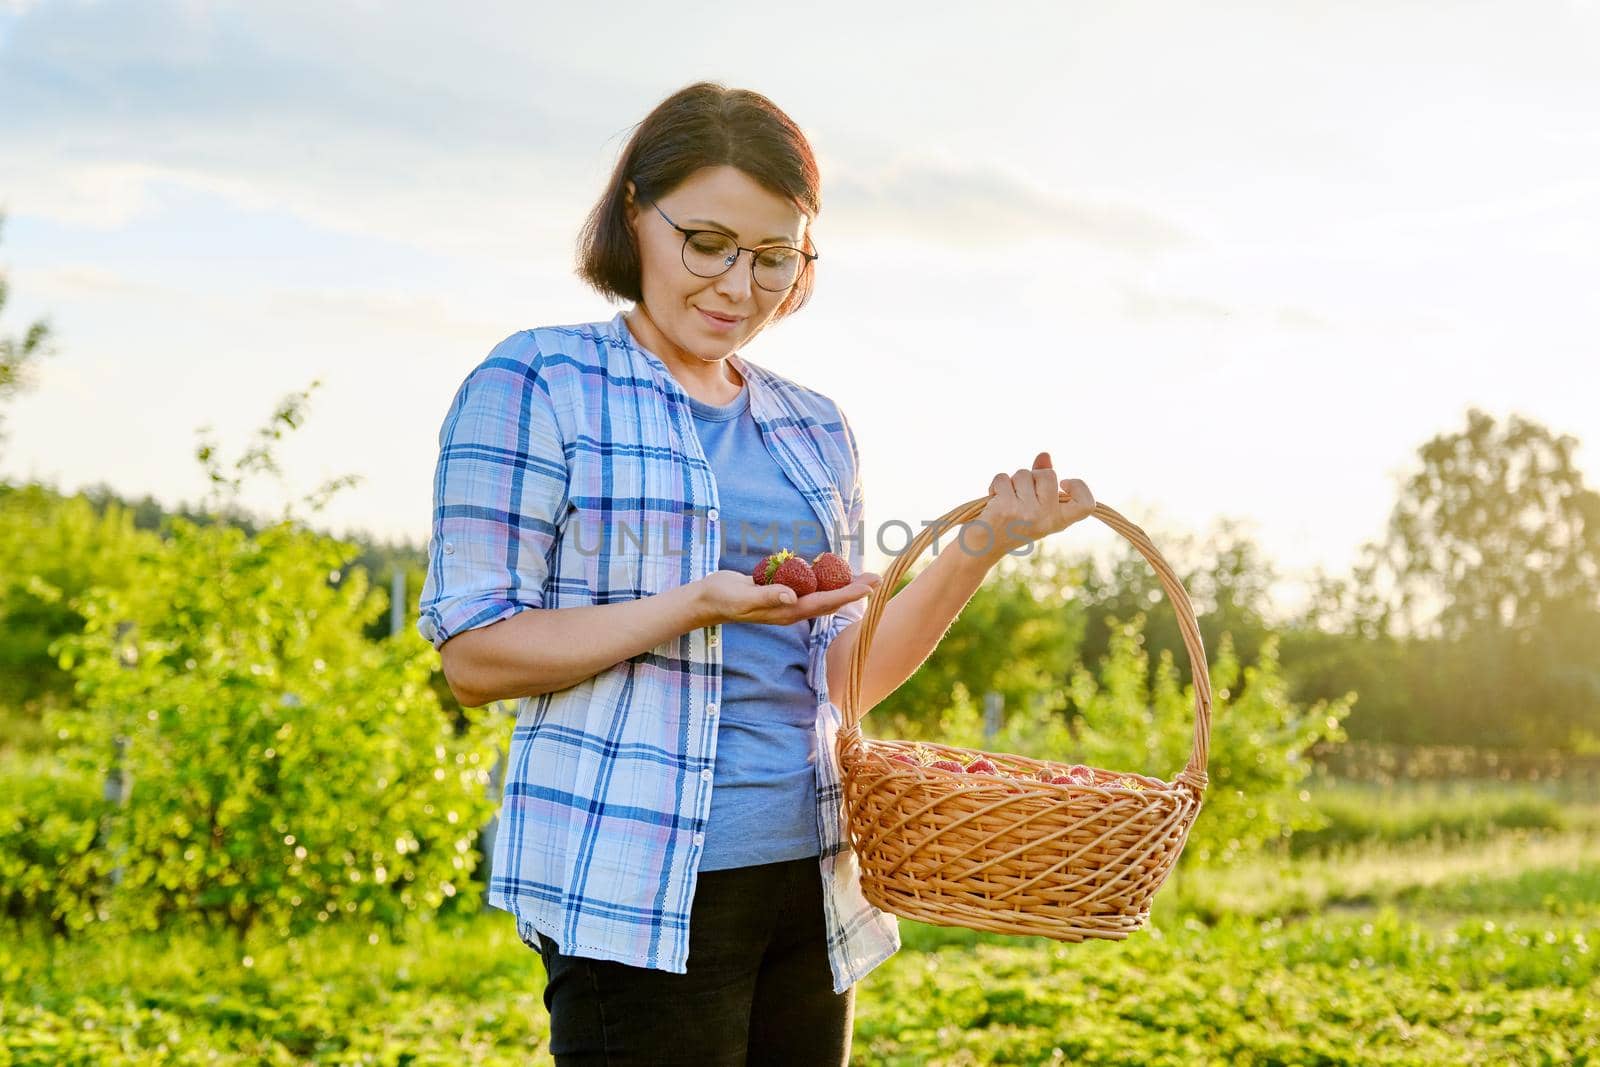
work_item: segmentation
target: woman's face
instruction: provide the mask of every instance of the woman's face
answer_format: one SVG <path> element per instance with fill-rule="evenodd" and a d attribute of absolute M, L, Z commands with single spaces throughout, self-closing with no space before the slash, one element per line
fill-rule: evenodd
<path fill-rule="evenodd" d="M 733 267 L 717 278 L 702 278 L 690 272 L 683 263 L 684 236 L 662 217 L 662 212 L 682 228 L 716 230 L 730 235 L 745 249 L 780 243 L 804 249 L 806 217 L 798 206 L 771 192 L 739 169 L 724 165 L 700 169 L 654 203 L 633 201 L 631 182 L 629 212 L 640 253 L 643 303 L 651 321 L 683 354 L 713 363 L 738 350 L 769 322 L 788 293 L 769 291 L 753 284 L 750 254 L 742 251 Z"/>

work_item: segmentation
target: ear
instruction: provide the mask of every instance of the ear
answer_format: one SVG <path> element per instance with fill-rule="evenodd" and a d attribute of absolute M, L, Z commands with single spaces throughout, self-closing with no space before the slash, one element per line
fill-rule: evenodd
<path fill-rule="evenodd" d="M 636 216 L 638 209 L 636 198 L 636 186 L 632 180 L 628 178 L 625 182 L 624 213 L 626 223 L 630 231 L 636 235 Z"/>

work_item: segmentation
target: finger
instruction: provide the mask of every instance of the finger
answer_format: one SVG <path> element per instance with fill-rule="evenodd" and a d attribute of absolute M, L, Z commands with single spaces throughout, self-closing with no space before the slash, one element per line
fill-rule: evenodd
<path fill-rule="evenodd" d="M 1021 502 L 1037 501 L 1038 494 L 1033 473 L 1030 469 L 1018 469 L 1011 477 L 1016 495 Z"/>
<path fill-rule="evenodd" d="M 1050 456 L 1049 451 L 1043 451 L 1038 454 L 1033 464 L 1034 469 L 1048 469 L 1053 467 Z"/>
<path fill-rule="evenodd" d="M 1088 486 L 1080 479 L 1071 479 L 1073 497 L 1082 506 L 1091 511 L 1096 507 L 1096 499 Z"/>
<path fill-rule="evenodd" d="M 1042 468 L 1036 465 L 1031 473 L 1034 496 L 1043 504 L 1058 500 L 1057 485 L 1057 477 L 1055 471 L 1047 466 Z M 1041 458 L 1047 458 L 1045 453 L 1041 453 Z"/>
<path fill-rule="evenodd" d="M 857 575 L 851 583 L 836 590 L 818 593 L 813 595 L 831 604 L 830 611 L 867 596 L 876 591 L 881 582 L 881 578 L 874 574 Z"/>
<path fill-rule="evenodd" d="M 1092 493 L 1082 479 L 1073 479 L 1062 479 L 1061 484 L 1062 488 L 1072 503 L 1076 506 L 1092 510 L 1096 504 Z"/>
<path fill-rule="evenodd" d="M 990 484 L 990 496 L 996 496 L 1015 495 L 1015 488 L 1010 477 L 1001 473 L 996 475 Z"/>
<path fill-rule="evenodd" d="M 779 586 L 769 590 L 769 602 L 771 606 L 786 606 L 795 603 L 797 598 L 795 592 L 786 586 Z"/>

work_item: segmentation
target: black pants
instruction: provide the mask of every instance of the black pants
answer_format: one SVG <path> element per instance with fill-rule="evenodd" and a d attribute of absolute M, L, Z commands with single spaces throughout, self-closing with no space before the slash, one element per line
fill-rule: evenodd
<path fill-rule="evenodd" d="M 540 933 L 538 947 L 549 979 L 543 997 L 551 1016 L 551 1050 L 558 1066 L 691 1064 L 703 1067 L 726 1065 L 840 1065 L 848 1062 L 855 988 L 834 995 L 827 953 L 818 859 L 812 858 L 700 873 L 690 916 L 690 947 L 685 975 L 559 953 L 553 941 Z"/>

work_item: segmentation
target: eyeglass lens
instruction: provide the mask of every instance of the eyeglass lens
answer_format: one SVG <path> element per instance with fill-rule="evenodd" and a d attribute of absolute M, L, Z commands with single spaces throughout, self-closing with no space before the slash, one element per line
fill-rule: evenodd
<path fill-rule="evenodd" d="M 720 276 L 732 267 L 737 260 L 738 250 L 736 242 L 726 235 L 702 231 L 689 236 L 685 240 L 683 259 L 686 267 L 697 276 L 709 278 Z M 774 247 L 760 250 L 754 257 L 754 279 L 757 285 L 770 291 L 783 291 L 793 286 L 804 263 L 804 256 L 794 248 Z"/>

